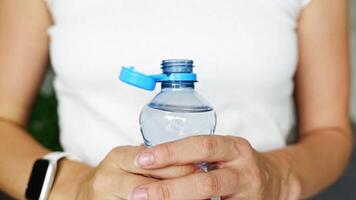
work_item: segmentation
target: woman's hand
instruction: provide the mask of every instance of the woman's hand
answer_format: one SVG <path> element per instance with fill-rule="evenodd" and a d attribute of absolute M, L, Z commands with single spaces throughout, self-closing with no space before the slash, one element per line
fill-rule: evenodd
<path fill-rule="evenodd" d="M 182 177 L 172 179 L 157 181 L 152 181 L 135 188 L 131 195 L 132 200 L 140 200 L 147 199 L 151 200 L 192 199 L 207 199 L 213 197 L 221 196 L 225 199 L 249 199 L 254 200 L 269 199 L 295 199 L 299 198 L 300 188 L 298 180 L 291 170 L 277 158 L 257 152 L 251 146 L 245 139 L 231 136 L 195 136 L 176 141 L 163 144 L 143 151 L 137 158 L 137 163 L 144 169 L 163 169 L 169 166 L 180 166 L 188 164 L 207 162 L 208 163 L 216 163 L 218 169 L 212 171 L 192 174 Z"/>
<path fill-rule="evenodd" d="M 75 176 L 75 180 L 71 181 L 67 178 L 60 183 L 55 183 L 54 189 L 51 195 L 50 199 L 81 199 L 85 200 L 96 199 L 128 199 L 130 192 L 136 187 L 140 185 L 156 182 L 160 179 L 165 179 L 181 177 L 195 172 L 198 169 L 193 165 L 177 166 L 173 166 L 160 169 L 141 169 L 135 162 L 137 155 L 145 149 L 143 146 L 127 146 L 123 147 L 118 147 L 112 150 L 100 164 L 95 168 L 81 168 L 74 171 L 68 170 L 67 176 Z M 75 173 L 82 174 L 77 177 Z M 72 187 L 76 187 L 75 191 L 73 191 Z M 69 193 L 76 193 L 74 194 L 67 194 Z"/>

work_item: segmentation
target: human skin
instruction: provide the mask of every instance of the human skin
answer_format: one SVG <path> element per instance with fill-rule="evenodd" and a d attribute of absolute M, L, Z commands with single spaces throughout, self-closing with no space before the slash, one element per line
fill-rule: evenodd
<path fill-rule="evenodd" d="M 156 199 L 202 199 L 220 195 L 232 199 L 294 199 L 311 197 L 332 183 L 339 177 L 346 165 L 351 151 L 349 108 L 350 72 L 348 38 L 348 0 L 313 0 L 311 4 L 303 10 L 298 23 L 299 61 L 295 79 L 295 98 L 297 109 L 298 140 L 296 144 L 278 150 L 267 152 L 258 152 L 243 138 L 229 136 L 193 137 L 162 145 L 146 150 L 141 146 L 137 147 L 130 146 L 114 148 L 96 168 L 79 162 L 66 160 L 61 161 L 54 187 L 50 195 L 50 199 L 121 199 L 134 198 L 137 193 L 141 198 Z M 46 70 L 48 59 L 48 40 L 47 29 L 53 23 L 43 0 L 0 0 L 0 185 L 0 189 L 18 199 L 23 199 L 26 186 L 34 161 L 49 152 L 28 135 L 25 128 L 30 109 Z M 198 171 L 193 164 L 202 161 L 220 162 L 220 168 L 205 174 Z M 187 150 L 196 150 L 194 154 L 185 154 Z"/>

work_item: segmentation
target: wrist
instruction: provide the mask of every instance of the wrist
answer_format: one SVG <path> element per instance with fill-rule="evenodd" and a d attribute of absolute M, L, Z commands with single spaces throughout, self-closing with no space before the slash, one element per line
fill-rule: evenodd
<path fill-rule="evenodd" d="M 270 191 L 279 191 L 279 199 L 288 200 L 295 200 L 300 199 L 301 195 L 301 182 L 299 178 L 295 169 L 295 165 L 287 158 L 280 154 L 268 153 L 263 155 L 269 163 L 267 166 L 269 166 L 267 170 L 269 171 L 270 177 L 275 180 L 270 181 L 275 183 L 270 183 L 271 186 L 278 187 L 276 188 L 270 188 Z"/>
<path fill-rule="evenodd" d="M 51 190 L 49 199 L 76 199 L 76 196 L 82 184 L 83 180 L 86 175 L 91 169 L 89 166 L 84 164 L 77 161 L 73 161 L 68 159 L 64 159 L 59 162 L 57 172 L 52 190 Z"/>

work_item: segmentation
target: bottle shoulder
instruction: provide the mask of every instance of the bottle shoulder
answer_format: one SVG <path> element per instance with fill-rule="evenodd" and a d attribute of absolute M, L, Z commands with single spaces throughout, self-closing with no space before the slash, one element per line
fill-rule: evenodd
<path fill-rule="evenodd" d="M 194 90 L 175 90 L 173 91 L 162 91 L 156 95 L 153 99 L 148 105 L 149 106 L 156 109 L 164 110 L 169 111 L 192 112 L 201 112 L 212 111 L 213 109 L 210 103 L 202 97 L 199 93 Z"/>

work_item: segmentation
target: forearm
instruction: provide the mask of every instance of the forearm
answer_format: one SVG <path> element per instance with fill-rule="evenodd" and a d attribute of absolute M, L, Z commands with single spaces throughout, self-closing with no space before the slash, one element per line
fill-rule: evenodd
<path fill-rule="evenodd" d="M 23 199 L 26 186 L 34 161 L 38 158 L 44 155 L 50 151 L 41 146 L 22 128 L 13 123 L 4 120 L 0 120 L 0 188 L 2 190 L 17 198 Z"/>
<path fill-rule="evenodd" d="M 0 120 L 0 190 L 4 191 L 17 199 L 23 199 L 27 183 L 35 160 L 50 152 L 39 144 L 22 128 L 13 123 L 4 120 Z M 60 161 L 55 181 L 51 194 L 51 199 L 73 199 L 76 191 L 77 181 L 81 181 L 79 177 L 90 169 L 87 165 L 77 162 L 68 160 Z"/>
<path fill-rule="evenodd" d="M 276 160 L 276 164 L 281 167 L 287 177 L 292 173 L 296 175 L 300 182 L 301 190 L 301 197 L 304 198 L 310 197 L 316 194 L 336 180 L 340 176 L 348 162 L 351 150 L 351 144 L 349 134 L 340 129 L 328 128 L 330 129 L 324 129 L 316 130 L 300 139 L 298 143 L 283 149 L 265 153 L 267 156 Z"/>

